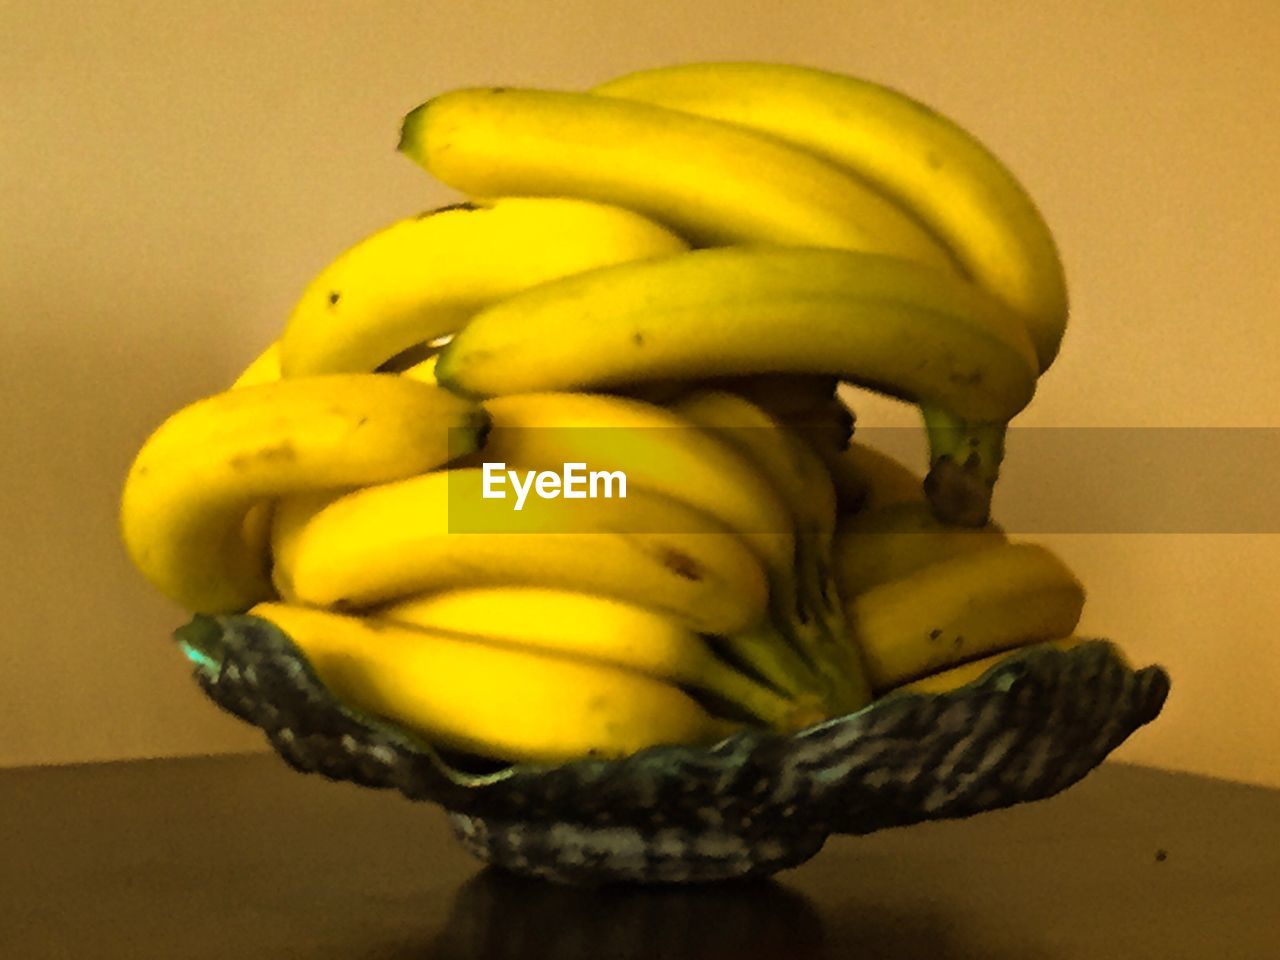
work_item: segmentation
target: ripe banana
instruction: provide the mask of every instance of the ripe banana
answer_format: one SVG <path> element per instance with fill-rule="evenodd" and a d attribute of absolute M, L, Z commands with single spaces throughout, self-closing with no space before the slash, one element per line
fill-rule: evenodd
<path fill-rule="evenodd" d="M 125 480 L 120 513 L 121 532 L 131 559 L 147 579 L 170 599 L 190 610 L 207 613 L 236 612 L 273 595 L 262 543 L 246 542 L 243 533 L 246 515 L 255 503 L 287 493 L 327 487 L 384 482 L 435 468 L 479 445 L 488 419 L 480 408 L 443 390 L 390 375 L 364 374 L 327 376 L 260 384 L 227 391 L 193 403 L 167 419 L 144 443 Z"/>
<path fill-rule="evenodd" d="M 921 694 L 937 694 L 950 692 L 979 679 L 989 670 L 1011 656 L 1015 651 L 1006 650 L 988 657 L 977 659 L 896 687 L 888 693 L 907 692 Z M 1020 649 L 1052 648 L 1065 651 L 1076 648 L 1086 641 L 1077 635 L 1060 639 L 1028 645 Z"/>
<path fill-rule="evenodd" d="M 795 616 L 796 583 L 794 526 L 789 508 L 766 478 L 735 449 L 667 409 L 638 400 L 603 394 L 563 393 L 529 393 L 493 398 L 484 405 L 493 422 L 483 451 L 465 465 L 472 466 L 478 459 L 524 470 L 556 470 L 569 461 L 585 463 L 590 470 L 623 471 L 630 489 L 643 489 L 670 497 L 710 515 L 738 535 L 757 557 L 769 577 L 771 605 Z M 738 635 L 724 639 L 734 654 L 777 688 L 796 693 L 815 681 L 804 669 L 768 652 L 769 646 Z"/>
<path fill-rule="evenodd" d="M 445 631 L 482 638 L 487 643 L 556 654 L 580 660 L 608 664 L 703 693 L 708 693 L 776 730 L 791 732 L 813 717 L 797 711 L 796 705 L 762 684 L 756 683 L 717 657 L 701 636 L 676 620 L 648 609 L 608 598 L 560 590 L 520 587 L 465 588 L 465 589 L 411 598 L 378 610 L 378 618 L 434 631 Z"/>
<path fill-rule="evenodd" d="M 905 260 L 826 249 L 726 248 L 703 250 L 596 270 L 529 289 L 483 311 L 442 350 L 435 370 L 439 381 L 449 388 L 476 395 L 593 388 L 654 378 L 708 376 L 766 372 L 803 372 L 836 375 L 897 396 L 941 406 L 969 419 L 1007 420 L 1029 403 L 1036 383 L 1035 356 L 1021 321 L 1001 304 L 965 282 Z"/>
<path fill-rule="evenodd" d="M 563 500 L 529 497 L 519 512 L 508 501 L 485 498 L 481 468 L 436 472 L 346 493 L 299 522 L 289 536 L 289 548 L 276 556 L 276 577 L 299 602 L 321 607 L 359 608 L 423 593 L 470 586 L 545 586 L 602 595 L 661 611 L 704 633 L 732 634 L 758 624 L 766 615 L 767 589 L 764 571 L 742 541 L 711 517 L 676 500 L 641 490 L 628 490 L 626 499 Z"/>
<path fill-rule="evenodd" d="M 1009 543 L 935 563 L 903 578 L 877 586 L 845 600 L 850 629 L 863 654 L 872 686 L 877 693 L 979 656 L 1034 642 L 1068 635 L 1076 628 L 1084 603 L 1084 588 L 1058 558 L 1040 545 Z"/>
<path fill-rule="evenodd" d="M 616 759 L 659 744 L 707 744 L 731 735 L 742 726 L 714 716 L 677 687 L 628 670 L 527 649 L 515 649 L 446 631 L 431 631 L 278 603 L 261 603 L 248 612 L 278 626 L 298 646 L 322 682 L 341 701 L 364 712 L 395 722 L 432 744 L 508 761 L 553 764 L 583 757 Z"/>
<path fill-rule="evenodd" d="M 296 548 L 300 534 L 310 520 L 325 507 L 346 494 L 354 492 L 355 487 L 331 487 L 281 496 L 273 501 L 268 537 L 270 551 L 272 584 L 279 599 L 289 603 L 300 603 L 300 598 L 295 595 L 286 573 L 295 567 Z"/>
<path fill-rule="evenodd" d="M 718 390 L 703 390 L 687 394 L 670 405 L 674 412 L 737 453 L 776 493 L 791 516 L 787 526 L 796 531 L 795 562 L 803 583 L 810 577 L 820 584 L 834 531 L 836 514 L 835 494 L 831 479 L 817 455 L 806 445 L 788 432 L 780 422 L 755 403 L 736 393 Z"/>
<path fill-rule="evenodd" d="M 567 462 L 584 462 L 588 470 L 623 471 L 630 489 L 647 489 L 684 502 L 709 514 L 741 536 L 773 577 L 790 579 L 793 575 L 794 529 L 788 508 L 770 483 L 735 449 L 666 408 L 636 400 L 604 394 L 551 392 L 494 397 L 483 404 L 492 424 L 483 453 L 485 460 L 524 470 L 558 470 Z"/>
<path fill-rule="evenodd" d="M 431 384 L 437 384 L 435 369 L 438 353 L 408 367 L 402 371 L 400 375 Z"/>
<path fill-rule="evenodd" d="M 657 107 L 588 94 L 524 89 L 465 89 L 446 93 L 419 106 L 405 118 L 399 149 L 444 183 L 471 195 L 574 196 L 630 208 L 676 230 L 696 245 L 758 243 L 824 246 L 896 255 L 950 271 L 957 269 L 942 245 L 906 213 L 859 180 L 805 151 L 735 126 Z"/>
<path fill-rule="evenodd" d="M 742 126 L 806 149 L 857 176 L 900 204 L 946 244 L 968 275 L 1025 317 L 1043 371 L 1054 360 L 1064 331 L 1068 307 L 1063 268 L 1051 233 L 1033 201 L 1007 167 L 974 137 L 951 120 L 898 91 L 857 78 L 804 67 L 763 63 L 702 63 L 657 68 L 623 76 L 595 88 L 593 93 L 659 106 Z"/>
<path fill-rule="evenodd" d="M 838 454 L 831 454 L 822 450 L 835 484 L 840 516 L 904 502 L 924 502 L 923 478 L 889 455 L 858 441 L 852 441 L 846 450 Z"/>
<path fill-rule="evenodd" d="M 849 599 L 879 585 L 903 578 L 929 565 L 1005 543 L 1007 537 L 992 523 L 980 528 L 954 526 L 940 522 L 926 503 L 909 501 L 890 504 L 843 517 L 833 547 L 836 584 L 841 598 Z"/>
<path fill-rule="evenodd" d="M 228 389 L 235 389 L 280 381 L 279 341 L 275 339 L 241 372 Z M 269 500 L 261 500 L 250 505 L 246 510 L 242 527 L 242 538 L 248 551 L 253 554 L 259 555 L 265 550 L 271 521 L 273 502 Z"/>
<path fill-rule="evenodd" d="M 763 409 L 739 394 L 727 391 L 705 390 L 688 394 L 671 405 L 679 415 L 716 436 L 736 450 L 766 478 L 788 506 L 796 533 L 794 549 L 798 596 L 787 592 L 777 597 L 785 606 L 774 612 L 785 635 L 791 637 L 813 668 L 828 680 L 837 711 L 846 712 L 864 706 L 871 697 L 856 650 L 848 645 L 845 624 L 830 580 L 831 546 L 836 514 L 835 494 L 829 474 L 815 452 Z"/>
<path fill-rule="evenodd" d="M 242 372 L 231 385 L 230 390 L 265 383 L 275 382 L 281 379 L 280 358 L 280 344 L 278 340 L 271 342 Z"/>
<path fill-rule="evenodd" d="M 630 210 L 575 199 L 506 197 L 488 201 L 453 205 L 397 222 L 356 243 L 320 272 L 308 286 L 288 320 L 280 345 L 280 361 L 284 374 L 291 377 L 315 373 L 372 371 L 404 349 L 455 332 L 481 307 L 544 281 L 611 264 L 676 253 L 688 247 L 678 236 Z"/>

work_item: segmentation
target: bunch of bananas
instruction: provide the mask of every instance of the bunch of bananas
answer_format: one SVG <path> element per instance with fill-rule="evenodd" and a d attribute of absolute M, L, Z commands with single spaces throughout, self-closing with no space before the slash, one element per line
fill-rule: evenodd
<path fill-rule="evenodd" d="M 409 113 L 399 149 L 469 200 L 394 223 L 340 254 L 305 290 L 277 340 L 225 391 L 178 411 L 145 442 L 124 483 L 122 534 L 136 567 L 169 598 L 197 614 L 253 613 L 286 632 L 336 696 L 447 749 L 507 761 L 555 762 L 579 756 L 620 757 L 656 743 L 708 743 L 750 724 L 787 732 L 854 710 L 895 689 L 942 690 L 968 681 L 1015 646 L 1070 643 L 1085 599 L 1078 580 L 1042 546 L 1010 542 L 988 517 L 1007 422 L 1025 406 L 1059 346 L 1068 306 L 1054 241 L 1031 200 L 1001 163 L 961 128 L 898 92 L 861 80 L 801 67 L 746 63 L 675 66 L 628 75 L 586 92 L 475 88 L 444 93 Z M 846 381 L 918 404 L 932 449 L 926 478 L 852 440 L 853 416 L 836 391 Z M 529 496 L 518 509 L 492 496 L 490 465 L 542 475 L 573 462 L 623 480 L 625 497 Z"/>

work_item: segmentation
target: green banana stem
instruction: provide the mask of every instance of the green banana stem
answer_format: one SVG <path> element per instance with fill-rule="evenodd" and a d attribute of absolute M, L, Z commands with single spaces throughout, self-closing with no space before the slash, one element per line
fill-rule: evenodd
<path fill-rule="evenodd" d="M 859 661 L 853 657 L 843 619 L 833 626 L 832 619 L 837 612 L 822 598 L 824 587 L 818 576 L 820 553 L 818 536 L 811 531 L 801 530 L 797 538 L 798 549 L 797 572 L 800 582 L 788 593 L 777 591 L 774 616 L 812 672 L 820 680 L 830 715 L 840 715 L 862 707 L 872 698 Z M 804 616 L 798 613 L 803 606 Z"/>
<path fill-rule="evenodd" d="M 872 700 L 872 694 L 860 653 L 854 645 L 832 575 L 830 536 L 817 531 L 801 533 L 800 542 L 803 546 L 803 561 L 799 564 L 802 580 L 802 594 L 805 598 L 822 645 L 821 656 L 827 672 L 833 679 L 833 705 L 839 715 L 862 708 Z"/>
<path fill-rule="evenodd" d="M 701 689 L 732 704 L 771 729 L 789 733 L 812 723 L 816 704 L 808 702 L 802 697 L 797 700 L 749 677 L 740 671 L 731 669 L 722 671 L 700 683 L 693 685 L 695 690 Z"/>
<path fill-rule="evenodd" d="M 821 683 L 806 663 L 792 648 L 791 640 L 773 622 L 765 621 L 756 627 L 733 635 L 715 637 L 717 644 L 722 647 L 728 656 L 748 668 L 770 685 L 796 702 L 811 701 L 822 694 Z"/>
<path fill-rule="evenodd" d="M 981 527 L 989 521 L 992 495 L 1003 457 L 1007 422 L 967 422 L 940 408 L 922 405 L 921 410 L 929 441 L 931 466 L 924 484 L 925 493 L 936 516 L 945 523 L 963 526 Z"/>
<path fill-rule="evenodd" d="M 824 609 L 821 622 L 824 630 L 831 639 L 833 646 L 832 658 L 841 666 L 845 677 L 844 691 L 845 695 L 841 703 L 841 713 L 853 712 L 870 703 L 874 697 L 861 652 L 856 645 L 833 579 L 828 576 L 823 592 L 832 599 Z"/>

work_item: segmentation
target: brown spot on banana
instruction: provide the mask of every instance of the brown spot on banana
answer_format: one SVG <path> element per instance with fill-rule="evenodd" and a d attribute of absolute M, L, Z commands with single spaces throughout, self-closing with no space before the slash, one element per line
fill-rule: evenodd
<path fill-rule="evenodd" d="M 703 580 L 704 576 L 702 568 L 695 559 L 682 551 L 673 547 L 665 546 L 661 548 L 660 560 L 663 566 L 682 578 L 694 582 L 699 582 Z"/>

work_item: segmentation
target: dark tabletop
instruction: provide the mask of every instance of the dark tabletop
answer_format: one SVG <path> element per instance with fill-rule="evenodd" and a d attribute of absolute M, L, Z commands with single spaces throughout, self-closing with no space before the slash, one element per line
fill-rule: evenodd
<path fill-rule="evenodd" d="M 482 868 L 455 844 L 441 810 L 386 794 L 294 773 L 272 754 L 0 771 L 0 956 L 6 960 L 153 958 L 346 958 L 350 960 L 417 960 L 421 958 L 791 960 L 880 957 L 1003 960 L 1187 958 L 1280 959 L 1280 792 L 1108 763 L 1056 798 L 962 821 L 913 826 L 859 838 L 832 838 L 815 859 L 772 880 L 682 889 L 575 889 L 516 879 Z"/>

